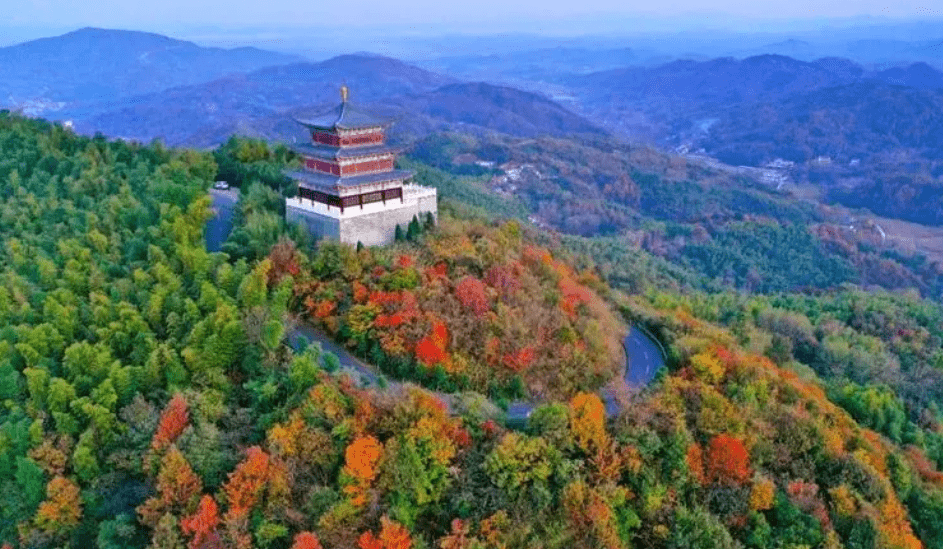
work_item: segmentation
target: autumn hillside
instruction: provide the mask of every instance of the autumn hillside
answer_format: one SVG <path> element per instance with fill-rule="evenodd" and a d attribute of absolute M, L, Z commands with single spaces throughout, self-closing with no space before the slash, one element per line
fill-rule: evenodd
<path fill-rule="evenodd" d="M 4 549 L 806 549 L 936 549 L 943 546 L 943 307 L 916 295 L 870 292 L 848 286 L 812 294 L 766 295 L 688 290 L 640 249 L 625 266 L 651 283 L 640 292 L 614 278 L 624 293 L 573 267 L 549 238 L 511 222 L 482 220 L 448 196 L 436 227 L 418 221 L 403 229 L 402 241 L 381 250 L 312 243 L 280 216 L 285 186 L 278 169 L 291 158 L 262 144 L 231 143 L 242 158 L 94 138 L 0 111 L 0 426 L 0 546 Z M 618 319 L 649 328 L 667 348 L 668 367 L 610 417 L 595 390 L 622 370 L 620 340 L 625 328 Z M 321 327 L 399 381 L 367 387 L 337 371 L 337 358 L 314 344 L 295 351 L 284 342 L 298 316 Z M 243 177 L 236 228 L 221 252 L 207 253 L 202 236 L 210 205 L 206 190 L 224 169 Z M 540 400 L 525 426 L 512 430 L 495 404 L 520 396 Z M 461 391 L 448 407 L 440 394 Z"/>
<path fill-rule="evenodd" d="M 621 342 L 627 330 L 601 295 L 609 290 L 591 271 L 576 272 L 565 262 L 534 242 L 515 221 L 497 224 L 476 220 L 464 220 L 445 214 L 437 226 L 407 228 L 403 236 L 416 236 L 392 247 L 355 250 L 347 246 L 323 244 L 309 257 L 297 251 L 288 243 L 277 244 L 270 255 L 273 282 L 293 274 L 295 301 L 305 317 L 395 378 L 411 379 L 448 392 L 470 389 L 500 398 L 565 398 L 581 390 L 595 390 L 623 373 L 625 357 Z"/>

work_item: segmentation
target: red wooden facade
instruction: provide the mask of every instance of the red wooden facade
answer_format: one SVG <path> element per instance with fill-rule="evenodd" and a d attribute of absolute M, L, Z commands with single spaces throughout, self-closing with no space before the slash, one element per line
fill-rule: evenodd
<path fill-rule="evenodd" d="M 305 167 L 311 170 L 331 175 L 340 176 L 354 175 L 379 172 L 392 170 L 394 167 L 394 162 L 392 156 L 376 160 L 355 162 L 342 166 L 336 162 L 307 157 L 305 159 Z"/>
<path fill-rule="evenodd" d="M 389 171 L 393 169 L 393 160 L 391 156 L 390 158 L 352 163 L 341 167 L 341 171 L 342 175 L 353 175 L 377 172 L 382 171 Z"/>
<path fill-rule="evenodd" d="M 314 130 L 316 131 L 312 131 L 312 140 L 316 143 L 336 147 L 340 145 L 340 140 L 337 134 L 328 132 L 320 131 Z"/>
<path fill-rule="evenodd" d="M 382 130 L 360 135 L 354 135 L 340 136 L 336 133 L 318 130 L 312 131 L 312 140 L 316 143 L 335 147 L 344 146 L 382 145 L 386 139 Z"/>
<path fill-rule="evenodd" d="M 382 131 L 378 131 L 376 132 L 362 135 L 344 136 L 340 136 L 340 146 L 346 146 L 378 145 L 379 145 L 384 143 L 384 136 Z"/>
<path fill-rule="evenodd" d="M 305 160 L 305 165 L 308 169 L 319 172 L 337 176 L 341 175 L 340 166 L 336 163 L 328 161 L 306 157 Z"/>

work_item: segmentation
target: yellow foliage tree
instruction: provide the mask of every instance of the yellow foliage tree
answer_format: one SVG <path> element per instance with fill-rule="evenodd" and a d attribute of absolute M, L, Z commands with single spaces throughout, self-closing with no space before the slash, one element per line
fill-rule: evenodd
<path fill-rule="evenodd" d="M 43 530 L 52 533 L 59 533 L 66 532 L 79 524 L 82 514 L 82 507 L 79 487 L 69 479 L 58 475 L 48 483 L 46 491 L 47 495 L 46 500 L 39 506 L 35 519 L 36 525 Z"/>
<path fill-rule="evenodd" d="M 571 416 L 570 421 L 571 431 L 579 446 L 589 452 L 604 445 L 607 440 L 607 435 L 605 429 L 605 410 L 604 405 L 598 395 L 590 393 L 579 393 L 570 400 L 570 408 Z"/>

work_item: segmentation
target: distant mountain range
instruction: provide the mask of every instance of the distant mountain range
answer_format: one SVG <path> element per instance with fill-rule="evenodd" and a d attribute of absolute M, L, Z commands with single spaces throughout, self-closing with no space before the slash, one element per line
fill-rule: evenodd
<path fill-rule="evenodd" d="M 299 58 L 252 48 L 224 49 L 210 48 L 149 33 L 95 29 L 83 29 L 63 35 L 0 49 L 0 108 L 12 108 L 55 119 L 72 121 L 77 131 L 148 141 L 157 137 L 171 145 L 214 146 L 234 133 L 283 140 L 305 137 L 291 119 L 292 114 L 324 108 L 338 101 L 338 87 L 344 82 L 352 89 L 352 99 L 399 121 L 395 129 L 398 136 L 422 135 L 435 130 L 496 131 L 522 136 L 606 133 L 596 125 L 540 95 L 502 86 L 470 84 L 390 58 L 368 54 L 344 55 L 314 64 Z"/>
<path fill-rule="evenodd" d="M 85 28 L 60 36 L 36 40 L 0 49 L 0 106 L 16 106 L 39 111 L 99 103 L 164 90 L 171 87 L 199 83 L 235 73 L 243 73 L 269 66 L 297 62 L 297 57 L 247 47 L 232 49 L 209 48 L 155 34 L 141 32 Z"/>
<path fill-rule="evenodd" d="M 158 136 L 170 144 L 206 147 L 220 143 L 234 133 L 280 140 L 305 138 L 302 128 L 291 121 L 292 116 L 326 108 L 339 101 L 338 83 L 346 83 L 351 90 L 352 100 L 365 105 L 368 109 L 396 120 L 394 137 L 420 136 L 433 131 L 456 129 L 471 131 L 491 130 L 521 136 L 582 134 L 604 134 L 598 126 L 539 95 L 510 88 L 480 83 L 462 83 L 389 58 L 360 55 L 347 55 L 319 63 L 301 63 L 268 68 L 242 75 L 236 75 L 202 84 L 175 88 L 146 96 L 131 98 L 112 108 L 76 121 L 76 129 L 86 132 L 100 131 L 108 135 L 144 140 Z"/>
<path fill-rule="evenodd" d="M 926 113 L 930 118 L 917 116 L 943 92 L 943 73 L 924 63 L 872 72 L 846 59 L 827 58 L 806 62 L 779 55 L 763 55 L 744 59 L 724 58 L 701 62 L 677 61 L 653 68 L 639 67 L 618 69 L 571 77 L 567 80 L 584 114 L 619 133 L 673 144 L 690 143 L 694 148 L 705 147 L 709 154 L 741 146 L 743 137 L 758 141 L 768 139 L 769 154 L 727 161 L 755 164 L 783 155 L 772 150 L 786 146 L 806 151 L 788 156 L 790 160 L 802 161 L 819 156 L 861 155 L 861 151 L 830 144 L 830 140 L 837 137 L 828 124 L 819 123 L 816 112 L 828 107 L 828 120 L 844 119 L 853 116 L 856 124 L 871 127 L 882 126 L 875 117 L 893 115 L 897 121 L 892 125 L 884 124 L 881 135 L 892 141 L 908 135 L 923 135 L 927 130 L 919 128 L 936 119 L 931 109 Z M 774 141 L 786 120 L 805 125 L 806 140 L 801 132 L 788 137 L 790 143 Z M 900 110 L 880 112 L 880 104 L 892 104 Z M 764 120 L 781 127 L 763 127 Z"/>
<path fill-rule="evenodd" d="M 291 123 L 290 114 L 299 109 L 339 102 L 339 84 L 346 83 L 352 90 L 352 98 L 358 102 L 371 103 L 379 99 L 405 94 L 426 92 L 455 81 L 392 59 L 372 56 L 348 55 L 317 63 L 297 63 L 266 68 L 245 74 L 233 75 L 199 84 L 178 87 L 147 95 L 131 98 L 75 122 L 79 131 L 100 131 L 108 135 L 145 140 L 158 136 L 171 145 L 211 146 L 225 140 L 233 133 L 264 137 L 285 138 L 294 135 L 295 125 Z"/>
<path fill-rule="evenodd" d="M 924 62 L 874 71 L 845 58 L 829 57 L 806 62 L 782 55 L 674 61 L 654 66 L 620 66 L 625 63 L 646 63 L 644 51 L 618 47 L 599 51 L 577 47 L 552 48 L 524 54 L 486 56 L 496 77 L 489 83 L 465 81 L 391 58 L 367 54 L 345 55 L 316 63 L 257 49 L 218 50 L 147 33 L 85 29 L 64 35 L 0 49 L 0 103 L 47 117 L 72 121 L 78 131 L 146 141 L 158 138 L 171 145 L 211 147 L 237 134 L 287 141 L 307 138 L 291 117 L 330 107 L 338 101 L 338 87 L 344 82 L 352 89 L 352 100 L 396 122 L 391 138 L 401 144 L 436 131 L 495 132 L 524 137 L 581 135 L 604 139 L 650 140 L 665 146 L 700 150 L 729 164 L 759 166 L 778 158 L 795 161 L 794 179 L 818 183 L 835 200 L 918 221 L 943 223 L 943 207 L 925 194 L 929 184 L 943 184 L 943 72 Z M 798 51 L 807 46 L 801 41 L 787 41 L 778 47 Z M 876 182 L 870 192 L 854 194 L 867 181 Z M 453 58 L 456 67 L 466 66 L 473 57 Z M 877 195 L 892 192 L 896 199 L 879 201 Z"/>

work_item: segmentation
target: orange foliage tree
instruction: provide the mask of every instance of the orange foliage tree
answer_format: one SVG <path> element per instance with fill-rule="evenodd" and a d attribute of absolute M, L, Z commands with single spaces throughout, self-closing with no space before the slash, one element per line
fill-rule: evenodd
<path fill-rule="evenodd" d="M 185 534 L 194 536 L 188 546 L 191 549 L 196 549 L 211 541 L 216 538 L 216 529 L 220 522 L 217 505 L 214 499 L 208 495 L 204 495 L 201 499 L 198 505 L 197 510 L 192 516 L 181 519 L 181 529 Z"/>
<path fill-rule="evenodd" d="M 920 540 L 914 535 L 906 511 L 894 492 L 889 492 L 884 502 L 880 507 L 880 524 L 878 529 L 879 537 L 883 547 L 890 547 L 902 549 L 920 549 L 924 547 Z"/>
<path fill-rule="evenodd" d="M 709 481 L 724 483 L 739 484 L 745 483 L 752 474 L 749 465 L 749 454 L 741 439 L 724 434 L 715 436 L 710 442 L 705 457 L 705 475 Z"/>
<path fill-rule="evenodd" d="M 403 526 L 396 522 L 391 520 L 385 516 L 381 518 L 381 530 L 378 538 L 371 532 L 364 532 L 358 540 L 358 545 L 360 549 L 409 549 L 413 546 L 410 534 Z"/>
<path fill-rule="evenodd" d="M 470 549 L 474 543 L 476 547 L 481 546 L 481 542 L 475 538 L 469 535 L 469 527 L 468 523 L 460 519 L 453 519 L 451 523 L 451 532 L 439 541 L 439 549 Z"/>
<path fill-rule="evenodd" d="M 41 503 L 36 513 L 35 522 L 38 527 L 47 532 L 65 532 L 78 525 L 82 515 L 82 506 L 79 487 L 69 479 L 58 475 L 47 484 L 45 501 Z"/>
<path fill-rule="evenodd" d="M 189 421 L 189 415 L 186 401 L 181 394 L 177 394 L 170 401 L 162 413 L 159 423 L 151 444 L 153 449 L 159 451 L 174 443 L 187 426 Z"/>
<path fill-rule="evenodd" d="M 753 485 L 750 496 L 750 507 L 752 510 L 763 511 L 771 509 L 774 503 L 775 485 L 771 480 L 765 479 L 760 479 Z"/>
<path fill-rule="evenodd" d="M 575 535 L 582 538 L 584 542 L 578 545 L 585 547 L 598 547 L 610 549 L 621 549 L 623 545 L 619 537 L 618 530 L 615 523 L 615 516 L 609 504 L 602 495 L 582 481 L 577 481 L 565 486 L 563 497 L 563 503 L 572 524 Z"/>
<path fill-rule="evenodd" d="M 692 476 L 697 483 L 704 484 L 706 481 L 706 477 L 703 464 L 703 453 L 700 445 L 696 443 L 692 443 L 688 448 L 686 452 L 686 457 L 685 461 Z"/>
<path fill-rule="evenodd" d="M 363 505 L 367 501 L 366 491 L 377 475 L 377 468 L 383 452 L 383 446 L 378 440 L 371 436 L 363 436 L 356 439 L 346 448 L 345 457 L 346 463 L 343 471 L 354 480 L 354 484 L 346 487 L 344 491 L 351 495 L 353 505 Z"/>
<path fill-rule="evenodd" d="M 229 507 L 227 518 L 238 518 L 246 516 L 251 509 L 258 501 L 269 477 L 270 461 L 268 455 L 257 446 L 248 448 L 246 459 L 238 465 L 230 475 L 223 489 L 227 499 Z"/>
<path fill-rule="evenodd" d="M 292 544 L 291 549 L 323 549 L 318 537 L 314 533 L 308 532 L 301 532 L 295 536 Z"/>
<path fill-rule="evenodd" d="M 156 526 L 162 515 L 167 512 L 189 512 L 197 501 L 198 496 L 202 490 L 202 483 L 200 479 L 193 471 L 183 454 L 172 444 L 162 459 L 157 478 L 157 495 L 145 501 L 138 509 L 142 524 L 152 527 Z"/>

